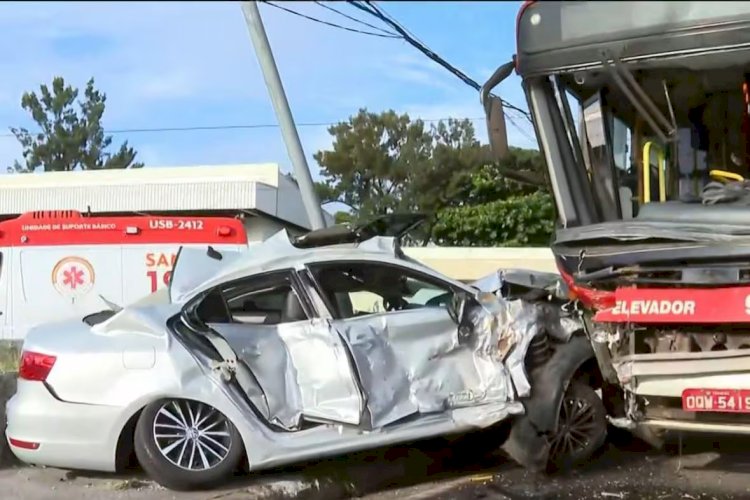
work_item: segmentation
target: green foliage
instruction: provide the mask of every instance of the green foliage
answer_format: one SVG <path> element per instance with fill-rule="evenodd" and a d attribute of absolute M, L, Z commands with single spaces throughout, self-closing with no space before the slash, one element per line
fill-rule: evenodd
<path fill-rule="evenodd" d="M 339 211 L 334 214 L 334 220 L 335 224 L 338 224 L 351 223 L 353 219 L 352 218 L 352 214 L 349 213 L 344 211 Z"/>
<path fill-rule="evenodd" d="M 46 85 L 40 85 L 39 96 L 34 92 L 27 92 L 23 94 L 21 101 L 22 108 L 28 111 L 40 129 L 40 133 L 32 133 L 24 128 L 11 128 L 12 132 L 23 148 L 24 164 L 16 161 L 13 167 L 7 168 L 11 172 L 57 171 L 128 168 L 139 168 L 144 164 L 135 162 L 136 153 L 125 141 L 114 154 L 106 151 L 112 142 L 111 136 L 105 136 L 101 123 L 106 101 L 106 95 L 95 89 L 93 78 L 88 81 L 84 94 L 84 100 L 77 102 L 79 110 L 73 109 L 79 94 L 79 90 L 65 83 L 63 77 L 55 77 L 51 89 Z"/>
<path fill-rule="evenodd" d="M 337 200 L 339 195 L 334 188 L 327 184 L 323 182 L 314 182 L 314 188 L 316 192 L 319 202 L 323 205 L 330 203 Z"/>
<path fill-rule="evenodd" d="M 440 212 L 433 230 L 433 237 L 438 245 L 479 246 L 548 246 L 554 226 L 554 210 L 551 197 L 547 193 L 537 192 L 527 195 L 515 196 L 482 204 L 447 208 Z"/>
<path fill-rule="evenodd" d="M 481 165 L 471 176 L 470 186 L 465 195 L 465 202 L 472 204 L 479 204 L 507 198 L 513 196 L 527 195 L 539 191 L 541 186 L 516 181 L 507 176 L 534 178 L 539 183 L 544 183 L 545 179 L 544 166 L 541 156 L 537 151 L 511 147 L 508 155 L 501 163 L 489 163 Z M 541 189 L 545 190 L 546 186 L 542 185 Z"/>
<path fill-rule="evenodd" d="M 20 343 L 13 341 L 0 341 L 0 374 L 13 372 L 17 371 L 19 365 L 21 350 Z"/>
<path fill-rule="evenodd" d="M 466 177 L 466 169 L 476 165 L 481 149 L 475 138 L 472 122 L 451 120 L 447 123 L 441 122 L 429 128 L 420 120 L 413 121 L 406 115 L 398 115 L 392 110 L 377 115 L 363 109 L 349 120 L 330 127 L 329 131 L 334 138 L 333 151 L 318 151 L 314 157 L 321 167 L 325 181 L 318 191 L 324 200 L 341 202 L 355 209 L 357 217 L 368 217 L 404 210 L 427 209 L 440 206 L 453 199 L 453 195 Z"/>
<path fill-rule="evenodd" d="M 432 240 L 445 245 L 506 245 L 547 244 L 552 230 L 554 218 L 552 203 L 544 191 L 544 162 L 537 151 L 511 148 L 509 157 L 499 164 L 490 162 L 489 146 L 481 145 L 475 137 L 474 127 L 469 120 L 450 120 L 427 127 L 421 120 L 411 120 L 408 115 L 388 111 L 378 114 L 362 109 L 348 120 L 328 128 L 334 140 L 332 150 L 317 152 L 314 157 L 319 164 L 324 181 L 315 186 L 322 203 L 339 202 L 352 208 L 351 219 L 355 222 L 384 214 L 420 212 L 434 214 L 431 222 L 409 238 L 424 244 Z"/>

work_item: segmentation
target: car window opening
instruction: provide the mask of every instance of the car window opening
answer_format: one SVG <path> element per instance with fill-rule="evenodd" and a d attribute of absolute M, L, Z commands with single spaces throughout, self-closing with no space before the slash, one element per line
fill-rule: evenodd
<path fill-rule="evenodd" d="M 371 262 L 325 265 L 312 271 L 322 290 L 335 318 L 345 319 L 379 313 L 426 307 L 445 307 L 453 293 L 444 286 L 434 283 L 430 280 L 394 267 Z"/>
<path fill-rule="evenodd" d="M 205 323 L 241 323 L 251 325 L 276 325 L 309 319 L 287 273 L 277 275 L 265 276 L 238 283 L 222 289 L 216 289 L 207 294 L 196 310 L 197 316 Z"/>

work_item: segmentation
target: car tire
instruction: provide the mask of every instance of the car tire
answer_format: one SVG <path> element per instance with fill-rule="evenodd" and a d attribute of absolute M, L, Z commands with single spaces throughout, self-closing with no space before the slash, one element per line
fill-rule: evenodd
<path fill-rule="evenodd" d="M 603 445 L 606 439 L 608 426 L 604 404 L 593 388 L 588 385 L 574 379 L 569 385 L 564 395 L 560 406 L 557 430 L 550 440 L 549 470 L 567 470 L 588 461 Z"/>
<path fill-rule="evenodd" d="M 231 477 L 242 459 L 244 450 L 240 434 L 227 417 L 209 405 L 195 401 L 182 399 L 163 399 L 149 404 L 142 412 L 137 422 L 134 437 L 135 453 L 140 464 L 148 476 L 164 487 L 179 491 L 206 489 L 217 486 Z"/>

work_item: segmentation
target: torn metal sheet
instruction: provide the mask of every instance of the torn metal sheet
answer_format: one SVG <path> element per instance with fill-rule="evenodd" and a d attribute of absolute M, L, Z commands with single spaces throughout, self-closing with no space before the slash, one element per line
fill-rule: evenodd
<path fill-rule="evenodd" d="M 239 358 L 248 366 L 262 388 L 268 404 L 270 418 L 289 430 L 298 428 L 302 416 L 312 420 L 331 421 L 355 425 L 359 424 L 362 403 L 344 347 L 337 334 L 324 321 L 310 322 L 306 321 L 280 325 L 212 324 L 211 328 L 224 337 L 237 353 Z"/>
<path fill-rule="evenodd" d="M 294 429 L 299 427 L 302 414 L 304 409 L 296 372 L 286 345 L 275 328 L 240 324 L 209 324 L 211 329 L 221 335 L 234 350 L 239 360 L 245 363 L 255 377 L 263 392 L 268 410 L 268 420 L 286 429 Z"/>
<path fill-rule="evenodd" d="M 335 322 L 334 326 L 346 340 L 353 357 L 366 398 L 371 428 L 382 427 L 415 413 L 433 413 L 448 409 L 507 402 L 513 398 L 512 376 L 503 361 L 510 351 L 517 350 L 522 364 L 529 343 L 535 332 L 532 317 L 517 319 L 515 315 L 526 312 L 508 302 L 487 294 L 468 312 L 473 328 L 465 339 L 459 338 L 458 327 L 445 308 L 428 308 L 406 311 L 399 314 L 385 313 Z"/>
<path fill-rule="evenodd" d="M 348 357 L 345 346 L 337 334 L 330 327 L 327 321 L 313 320 L 287 324 L 278 325 L 278 332 L 285 344 L 297 373 L 297 380 L 302 398 L 304 416 L 309 418 L 335 421 L 355 425 L 360 423 L 362 401 Z"/>
<path fill-rule="evenodd" d="M 498 401 L 507 401 L 509 397 L 507 375 L 499 357 L 492 355 L 489 359 L 484 351 L 483 333 L 474 333 L 467 341 L 459 342 L 458 327 L 445 308 L 426 308 L 399 315 L 386 315 L 391 334 L 389 341 L 400 362 L 405 366 L 410 375 L 412 397 L 422 413 Z M 488 364 L 494 365 L 488 370 Z"/>
<path fill-rule="evenodd" d="M 534 291 L 546 292 L 545 294 L 552 298 L 563 299 L 567 298 L 567 292 L 560 276 L 556 273 L 529 270 L 507 269 L 499 269 L 471 283 L 472 286 L 484 292 L 488 292 L 503 296 L 509 286 Z"/>
<path fill-rule="evenodd" d="M 370 429 L 381 427 L 416 413 L 419 409 L 416 403 L 411 400 L 411 381 L 405 366 L 401 364 L 391 345 L 387 322 L 382 314 L 367 321 L 356 320 L 334 322 L 333 325 L 346 341 L 351 352 L 359 376 L 359 380 L 366 397 Z"/>
<path fill-rule="evenodd" d="M 496 300 L 503 306 L 493 313 L 485 312 L 485 315 L 492 314 L 494 320 L 492 323 L 496 342 L 506 348 L 509 352 L 504 365 L 509 374 L 518 397 L 525 397 L 529 395 L 531 390 L 525 367 L 525 359 L 528 348 L 533 338 L 543 332 L 540 321 L 540 311 L 535 305 L 518 300 L 508 301 L 501 299 Z M 488 320 L 484 319 L 484 325 Z M 478 320 L 474 320 L 476 325 Z"/>

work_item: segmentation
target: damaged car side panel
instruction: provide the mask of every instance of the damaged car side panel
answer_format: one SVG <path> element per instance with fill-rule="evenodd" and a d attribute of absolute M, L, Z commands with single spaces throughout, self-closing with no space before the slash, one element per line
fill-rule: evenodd
<path fill-rule="evenodd" d="M 570 377 L 586 361 L 594 357 L 587 342 L 572 342 L 573 333 L 583 331 L 579 321 L 553 304 L 503 299 L 501 288 L 508 283 L 502 274 L 478 281 L 486 294 L 448 280 L 442 281 L 416 263 L 391 260 L 381 255 L 358 262 L 336 262 L 334 267 L 349 266 L 345 273 L 351 279 L 358 263 L 371 270 L 381 266 L 386 270 L 361 282 L 353 293 L 369 293 L 368 298 L 379 297 L 376 309 L 402 300 L 398 310 L 357 311 L 355 301 L 341 299 L 346 290 L 318 272 L 330 268 L 332 262 L 324 259 L 307 265 L 315 277 L 310 287 L 294 288 L 301 297 L 314 292 L 320 296 L 303 302 L 327 304 L 329 310 L 309 312 L 324 319 L 313 320 L 323 332 L 339 339 L 353 368 L 352 379 L 359 389 L 361 410 L 357 424 L 342 417 L 341 413 L 320 415 L 306 410 L 300 394 L 314 391 L 338 377 L 329 371 L 317 381 L 300 376 L 299 369 L 312 370 L 315 364 L 293 363 L 290 349 L 304 336 L 291 335 L 284 339 L 280 334 L 262 349 L 283 350 L 282 361 L 262 360 L 261 339 L 251 340 L 253 332 L 274 327 L 211 323 L 212 329 L 224 337 L 269 393 L 288 394 L 286 401 L 269 402 L 269 421 L 282 422 L 298 439 L 289 439 L 272 431 L 269 436 L 280 447 L 275 453 L 263 452 L 249 458 L 256 467 L 286 463 L 285 457 L 313 457 L 360 449 L 370 440 L 378 443 L 397 442 L 402 434 L 414 439 L 429 435 L 430 424 L 452 434 L 489 426 L 532 407 L 528 420 L 534 430 L 534 452 L 514 456 L 527 466 L 544 461 L 549 452 L 548 436 L 555 431 L 558 411 L 566 385 L 561 383 L 553 392 L 535 390 L 531 401 L 522 406 L 517 399 L 532 396 L 532 382 L 527 370 L 527 354 L 535 339 L 552 338 L 559 344 L 551 377 L 543 383 L 554 386 L 563 377 Z M 561 299 L 560 282 L 551 274 L 529 276 L 511 273 L 512 284 L 527 291 L 542 290 Z M 395 282 L 400 273 L 409 278 L 419 277 L 432 286 L 430 293 L 414 289 L 413 282 L 394 296 Z M 468 299 L 464 312 L 454 311 L 446 305 L 446 296 L 456 293 Z M 419 432 L 412 428 L 415 417 L 429 418 Z M 394 248 L 389 243 L 368 241 L 368 248 Z M 345 391 L 329 402 L 340 404 L 350 392 Z M 279 333 L 295 324 L 282 324 L 275 327 Z M 319 425 L 309 429 L 302 425 L 302 419 Z M 406 304 L 409 294 L 420 299 L 416 303 Z M 283 365 L 285 387 L 281 389 L 280 369 Z M 315 355 L 309 359 L 320 363 L 326 357 Z M 523 432 L 515 432 L 516 443 Z M 301 349 L 308 354 L 316 350 Z M 295 387 L 285 386 L 293 380 Z"/>
<path fill-rule="evenodd" d="M 519 415 L 524 407 L 515 398 L 529 396 L 532 388 L 526 369 L 527 352 L 535 339 L 548 335 L 563 345 L 572 339 L 573 332 L 581 330 L 580 323 L 554 306 L 502 299 L 492 280 L 484 280 L 485 288 L 498 294 L 479 294 L 477 300 L 469 302 L 465 311 L 471 331 L 460 331 L 461 318 L 450 314 L 443 295 L 456 284 L 448 281 L 441 283 L 443 288 L 426 295 L 436 305 L 370 313 L 357 317 L 351 302 L 346 312 L 353 317 L 317 322 L 328 325 L 327 332 L 338 337 L 346 348 L 355 372 L 353 376 L 362 396 L 363 409 L 359 425 L 346 423 L 340 416 L 316 421 L 321 425 L 304 429 L 295 418 L 286 422 L 294 426 L 294 440 L 272 432 L 267 436 L 279 446 L 273 453 L 266 446 L 254 447 L 260 452 L 249 457 L 256 468 L 285 463 L 292 457 L 300 459 L 360 449 L 370 442 L 384 444 L 431 435 L 430 426 L 444 433 L 457 433 L 491 426 L 511 415 Z M 526 443 L 536 447 L 534 452 L 514 456 L 527 466 L 544 461 L 549 452 L 548 436 L 555 431 L 557 413 L 566 385 L 557 383 L 559 390 L 534 392 L 530 408 L 536 408 L 528 418 L 536 437 Z M 251 369 L 259 380 L 275 381 L 278 393 L 278 363 L 261 364 L 257 342 L 248 341 L 245 326 L 211 324 L 212 328 L 224 335 L 235 348 L 243 351 L 238 355 Z M 581 364 L 593 357 L 587 342 L 577 341 L 558 349 L 553 375 L 543 383 L 554 386 L 562 377 L 571 377 Z M 315 284 L 315 291 L 328 296 L 324 303 L 338 302 L 321 316 L 341 318 L 342 300 L 327 294 L 324 280 Z M 392 275 L 400 268 L 407 275 L 420 274 L 420 267 L 387 261 L 381 255 L 377 261 L 367 262 L 367 266 L 388 265 Z M 280 363 L 289 369 L 283 380 L 296 380 L 299 394 L 317 384 L 300 378 L 294 363 Z M 291 410 L 298 392 L 293 390 L 285 408 L 276 405 L 277 414 L 294 415 L 313 422 L 302 409 Z M 528 288 L 558 286 L 557 282 L 544 276 L 522 281 L 521 286 Z M 284 343 L 285 359 L 289 359 L 289 343 Z M 425 426 L 413 427 L 416 415 Z M 306 288 L 297 288 L 299 294 L 310 293 Z M 523 432 L 515 432 L 516 443 Z M 323 261 L 310 268 L 325 266 Z"/>
<path fill-rule="evenodd" d="M 463 342 L 459 338 L 456 324 L 444 308 L 427 308 L 378 314 L 364 318 L 334 322 L 334 327 L 341 331 L 352 352 L 367 399 L 371 428 L 381 427 L 417 412 L 424 414 L 480 404 L 505 402 L 512 398 L 512 388 L 507 372 L 489 339 L 494 332 L 473 331 Z"/>
<path fill-rule="evenodd" d="M 298 427 L 303 416 L 311 420 L 359 425 L 362 401 L 353 377 L 352 370 L 342 343 L 337 334 L 323 322 L 301 321 L 276 327 L 228 324 L 212 324 L 208 326 L 222 336 L 237 353 L 239 359 L 246 364 L 259 382 L 268 401 L 270 418 L 279 422 L 283 427 L 292 430 Z"/>
<path fill-rule="evenodd" d="M 489 280 L 485 292 L 450 279 L 414 261 L 402 259 L 394 238 L 374 238 L 347 246 L 297 248 L 284 231 L 247 252 L 230 257 L 213 251 L 180 255 L 169 293 L 126 307 L 93 327 L 84 320 L 65 328 L 65 338 L 80 338 L 79 351 L 93 355 L 85 346 L 97 335 L 101 349 L 129 365 L 118 371 L 117 380 L 102 380 L 96 387 L 117 387 L 119 382 L 148 379 L 148 385 L 128 385 L 102 428 L 114 429 L 101 444 L 71 443 L 55 448 L 53 436 L 27 425 L 39 400 L 55 408 L 69 404 L 54 399 L 39 382 L 25 382 L 9 407 L 9 430 L 21 440 L 43 439 L 44 448 L 17 452 L 28 462 L 64 467 L 66 463 L 101 470 L 111 470 L 120 437 L 135 420 L 135 447 L 144 468 L 169 487 L 184 487 L 205 482 L 189 470 L 215 470 L 219 479 L 229 473 L 195 462 L 179 466 L 181 441 L 153 431 L 168 409 L 197 408 L 221 422 L 224 451 L 231 450 L 229 469 L 244 455 L 253 470 L 398 443 L 489 428 L 513 416 L 512 426 L 532 421 L 538 439 L 522 444 L 537 447 L 527 453 L 545 460 L 550 436 L 558 432 L 556 416 L 570 376 L 578 366 L 565 351 L 576 348 L 578 338 L 565 323 L 569 318 L 551 313 L 547 303 L 504 297 L 501 288 Z M 91 375 L 52 330 L 49 335 L 30 334 L 27 347 L 61 356 L 50 381 Z M 152 364 L 145 363 L 145 356 L 124 355 L 131 338 L 152 336 L 156 355 Z M 96 452 L 96 459 L 83 462 L 65 459 L 64 450 Z M 107 402 L 100 391 L 90 393 L 85 406 L 104 407 Z M 553 361 L 554 372 L 553 376 L 537 380 L 536 372 Z M 189 263 L 211 262 L 211 272 L 191 272 Z M 548 298 L 551 281 L 532 279 L 531 286 L 542 286 Z M 537 411 L 556 413 L 543 422 Z M 535 398 L 550 398 L 545 404 L 534 404 Z M 82 406 L 59 411 L 88 411 Z M 170 478 L 159 475 L 166 468 L 172 472 Z M 184 429 L 174 420 L 169 429 Z"/>

